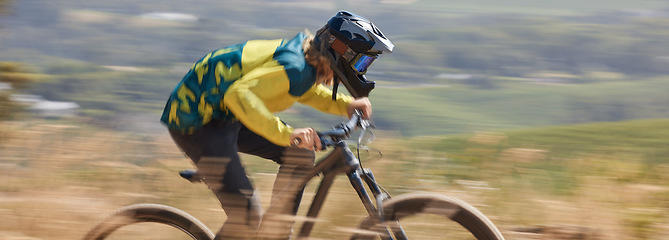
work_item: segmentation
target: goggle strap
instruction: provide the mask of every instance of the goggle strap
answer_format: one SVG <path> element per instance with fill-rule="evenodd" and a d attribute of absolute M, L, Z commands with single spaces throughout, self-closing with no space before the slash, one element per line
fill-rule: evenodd
<path fill-rule="evenodd" d="M 341 55 L 345 59 L 350 62 L 357 54 L 356 52 L 349 47 L 343 42 L 330 33 L 327 29 L 322 29 L 324 30 L 319 30 L 320 34 L 320 40 L 326 44 L 330 48 Z"/>
<path fill-rule="evenodd" d="M 345 43 L 344 43 L 338 39 L 335 39 L 332 43 L 330 47 L 338 53 L 342 55 L 344 55 L 348 49 L 348 45 L 347 47 Z"/>

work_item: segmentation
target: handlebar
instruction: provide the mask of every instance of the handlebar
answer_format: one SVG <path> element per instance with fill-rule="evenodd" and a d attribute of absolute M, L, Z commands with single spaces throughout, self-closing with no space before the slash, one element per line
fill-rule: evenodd
<path fill-rule="evenodd" d="M 340 124 L 333 126 L 331 130 L 323 131 L 318 133 L 322 146 L 322 150 L 328 147 L 336 144 L 336 143 L 349 137 L 352 132 L 358 127 L 364 130 L 368 128 L 374 128 L 373 123 L 368 120 L 363 119 L 363 114 L 358 110 L 356 110 L 349 120 Z"/>

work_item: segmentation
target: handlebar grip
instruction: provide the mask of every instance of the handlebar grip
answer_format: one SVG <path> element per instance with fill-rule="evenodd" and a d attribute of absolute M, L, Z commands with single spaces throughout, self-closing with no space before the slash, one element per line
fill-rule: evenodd
<path fill-rule="evenodd" d="M 330 146 L 335 145 L 338 140 L 344 138 L 348 138 L 352 131 L 358 127 L 360 127 L 364 129 L 369 128 L 374 128 L 374 125 L 371 121 L 362 119 L 363 115 L 358 109 L 355 112 L 347 122 L 342 123 L 330 130 L 321 132 L 317 132 L 322 146 L 320 150 L 323 150 Z M 297 146 L 302 144 L 302 139 L 298 138 L 293 139 L 292 146 Z"/>
<path fill-rule="evenodd" d="M 300 145 L 302 141 L 301 138 L 298 137 L 294 139 L 293 140 L 291 143 L 292 146 L 296 146 Z"/>
<path fill-rule="evenodd" d="M 334 142 L 330 140 L 325 137 L 319 132 L 318 134 L 320 142 L 321 142 L 321 148 L 318 150 L 324 150 L 329 146 L 335 145 L 334 144 Z M 298 147 L 302 142 L 301 138 L 298 137 L 293 140 L 292 145 L 292 146 Z M 313 147 L 316 148 L 316 146 Z"/>

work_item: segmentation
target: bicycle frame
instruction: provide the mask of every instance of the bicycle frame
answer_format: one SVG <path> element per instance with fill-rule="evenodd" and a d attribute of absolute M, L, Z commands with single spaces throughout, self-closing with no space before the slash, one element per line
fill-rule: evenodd
<path fill-rule="evenodd" d="M 340 140 L 334 144 L 334 150 L 326 156 L 320 159 L 306 176 L 299 181 L 291 183 L 287 188 L 298 189 L 304 189 L 307 183 L 317 176 L 322 175 L 322 178 L 308 211 L 306 217 L 310 219 L 315 219 L 318 215 L 322 207 L 336 176 L 343 174 L 347 175 L 351 184 L 358 195 L 368 214 L 382 223 L 383 214 L 382 209 L 382 202 L 391 197 L 382 190 L 376 181 L 371 170 L 362 168 L 359 160 L 349 148 L 346 142 Z M 305 221 L 302 225 L 298 234 L 298 238 L 308 237 L 312 232 L 315 222 L 313 221 Z M 367 186 L 376 201 L 374 202 L 368 192 Z M 392 232 L 398 232 L 395 225 Z M 402 232 L 400 227 L 399 232 Z"/>
<path fill-rule="evenodd" d="M 399 221 L 403 218 L 423 214 L 433 214 L 458 223 L 478 239 L 493 240 L 504 240 L 502 234 L 485 215 L 469 204 L 455 198 L 430 194 L 405 194 L 391 200 L 388 193 L 378 185 L 371 171 L 362 167 L 361 162 L 351 150 L 345 141 L 356 128 L 362 129 L 362 134 L 358 140 L 359 146 L 367 129 L 374 125 L 361 118 L 361 113 L 355 113 L 348 122 L 339 125 L 328 131 L 318 133 L 323 146 L 334 147 L 331 152 L 318 160 L 312 168 L 304 172 L 304 168 L 300 167 L 298 175 L 290 175 L 291 180 L 279 191 L 273 191 L 273 198 L 266 215 L 269 222 L 287 220 L 278 224 L 270 224 L 266 227 L 260 226 L 257 232 L 259 237 L 269 236 L 275 233 L 283 235 L 287 229 L 278 229 L 294 222 L 289 219 L 281 219 L 285 213 L 285 202 L 291 197 L 300 198 L 305 187 L 312 179 L 318 176 L 322 177 L 306 216 L 307 220 L 303 222 L 298 234 L 298 239 L 309 238 L 317 218 L 336 176 L 345 174 L 359 197 L 368 214 L 357 226 L 363 231 L 357 231 L 349 238 L 354 240 L 375 239 L 379 236 L 385 240 L 404 240 L 408 239 Z M 172 226 L 197 239 L 214 239 L 214 235 L 204 224 L 190 215 L 173 207 L 157 204 L 135 204 L 118 210 L 86 233 L 85 239 L 103 239 L 119 228 L 137 223 L 153 222 Z M 184 178 L 194 182 L 200 182 L 204 180 L 195 170 L 184 170 L 179 173 Z M 292 178 L 301 174 L 302 178 Z M 295 170 L 289 167 L 289 171 Z"/>

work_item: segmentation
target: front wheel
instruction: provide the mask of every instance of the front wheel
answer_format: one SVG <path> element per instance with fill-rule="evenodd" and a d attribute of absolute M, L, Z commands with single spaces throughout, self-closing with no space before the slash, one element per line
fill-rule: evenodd
<path fill-rule="evenodd" d="M 392 198 L 383 204 L 384 224 L 370 217 L 365 218 L 358 226 L 360 231 L 354 234 L 351 238 L 356 240 L 389 239 L 466 239 L 489 240 L 504 240 L 502 234 L 490 220 L 478 210 L 469 204 L 456 198 L 435 194 L 407 194 Z M 385 236 L 389 233 L 393 236 Z"/>
<path fill-rule="evenodd" d="M 107 217 L 101 222 L 90 230 L 84 237 L 83 240 L 98 240 L 107 239 L 114 232 L 120 228 L 130 225 L 147 222 L 157 223 L 170 226 L 179 230 L 184 233 L 189 237 L 196 240 L 212 240 L 214 235 L 203 223 L 187 213 L 173 207 L 156 204 L 137 204 L 119 209 L 118 211 Z M 158 234 L 156 233 L 147 233 L 150 234 Z"/>

